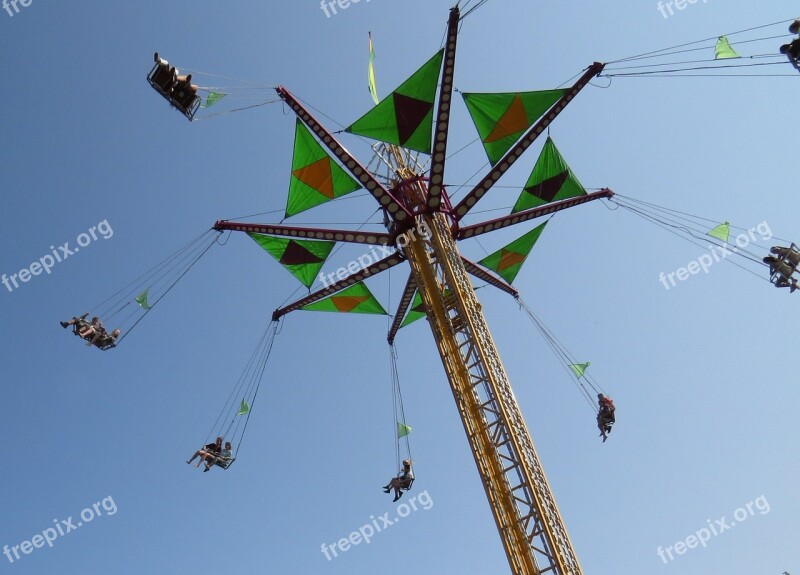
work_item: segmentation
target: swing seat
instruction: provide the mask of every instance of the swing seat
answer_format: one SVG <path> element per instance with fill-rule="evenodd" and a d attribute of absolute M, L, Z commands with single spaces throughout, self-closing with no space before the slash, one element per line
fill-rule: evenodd
<path fill-rule="evenodd" d="M 178 109 L 187 119 L 192 120 L 201 103 L 201 98 L 196 94 L 198 86 L 191 84 L 191 76 L 179 76 L 176 67 L 170 67 L 168 62 L 155 53 L 154 57 L 155 65 L 146 78 L 152 87 L 174 107 Z"/>
<path fill-rule="evenodd" d="M 116 340 L 109 335 L 105 335 L 98 339 L 95 346 L 104 351 L 116 347 Z M 80 338 L 86 340 L 80 333 L 81 329 L 92 325 L 87 321 L 84 318 L 73 324 L 73 333 Z"/>
<path fill-rule="evenodd" d="M 405 491 L 409 491 L 411 488 L 414 482 L 414 478 L 410 478 L 412 479 L 405 480 L 401 486 L 400 487 L 401 490 Z"/>
<path fill-rule="evenodd" d="M 217 458 L 215 462 L 215 466 L 218 466 L 226 470 L 230 467 L 235 460 L 236 459 L 234 456 L 233 458 L 227 459 L 221 458 Z"/>

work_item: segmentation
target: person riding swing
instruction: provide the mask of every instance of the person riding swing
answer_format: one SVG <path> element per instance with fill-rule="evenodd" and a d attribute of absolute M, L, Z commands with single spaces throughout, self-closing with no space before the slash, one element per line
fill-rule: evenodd
<path fill-rule="evenodd" d="M 392 502 L 396 502 L 402 495 L 402 491 L 410 489 L 411 485 L 413 484 L 414 478 L 410 460 L 405 459 L 402 463 L 402 467 L 397 477 L 392 478 L 388 485 L 382 487 L 385 493 L 389 493 L 393 488 L 396 494 Z"/>

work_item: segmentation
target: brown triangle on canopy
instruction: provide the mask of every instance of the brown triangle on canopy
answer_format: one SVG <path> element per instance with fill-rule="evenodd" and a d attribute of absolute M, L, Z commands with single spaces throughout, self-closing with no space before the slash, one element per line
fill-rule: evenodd
<path fill-rule="evenodd" d="M 565 171 L 547 179 L 538 184 L 525 188 L 525 191 L 543 200 L 548 203 L 551 202 L 569 177 L 569 171 L 565 169 Z"/>
<path fill-rule="evenodd" d="M 362 303 L 370 299 L 370 296 L 332 296 L 331 301 L 340 312 L 349 312 Z"/>
<path fill-rule="evenodd" d="M 314 254 L 293 240 L 289 240 L 284 252 L 279 261 L 282 265 L 297 265 L 319 263 L 325 261 Z"/>
<path fill-rule="evenodd" d="M 502 255 L 500 260 L 498 264 L 498 271 L 503 271 L 508 268 L 520 263 L 524 262 L 526 255 L 511 251 L 509 251 L 504 248 L 501 251 Z"/>
<path fill-rule="evenodd" d="M 491 143 L 526 130 L 529 125 L 527 114 L 521 97 L 518 93 L 514 97 L 509 107 L 500 119 L 490 134 L 484 141 L 486 143 Z"/>
<path fill-rule="evenodd" d="M 408 141 L 429 113 L 433 108 L 433 104 L 394 92 L 393 97 L 399 140 L 402 146 Z"/>
<path fill-rule="evenodd" d="M 329 157 L 325 157 L 304 167 L 293 171 L 293 175 L 306 185 L 318 191 L 329 199 L 334 199 L 334 190 L 330 159 Z"/>

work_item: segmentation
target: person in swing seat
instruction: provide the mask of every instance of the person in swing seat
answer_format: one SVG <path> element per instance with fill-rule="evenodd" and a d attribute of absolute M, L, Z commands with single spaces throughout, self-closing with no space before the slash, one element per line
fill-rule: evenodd
<path fill-rule="evenodd" d="M 391 479 L 389 483 L 383 487 L 384 492 L 388 493 L 394 488 L 395 496 L 392 502 L 396 502 L 402 495 L 402 490 L 409 489 L 414 478 L 410 460 L 405 459 L 402 463 L 402 468 L 397 476 Z"/>
<path fill-rule="evenodd" d="M 598 396 L 598 402 L 599 410 L 597 416 L 597 424 L 600 431 L 600 435 L 603 439 L 603 443 L 607 440 L 607 436 L 611 431 L 612 426 L 615 422 L 615 407 L 612 400 L 600 393 Z"/>
<path fill-rule="evenodd" d="M 771 276 L 775 276 L 774 281 L 774 285 L 779 288 L 790 287 L 790 293 L 797 289 L 797 279 L 791 276 L 795 270 L 792 266 L 779 259 L 771 255 L 763 258 L 762 261 L 769 266 Z"/>
<path fill-rule="evenodd" d="M 227 468 L 232 458 L 232 446 L 231 442 L 226 442 L 224 446 L 221 450 L 218 455 L 206 459 L 206 462 L 204 472 L 208 471 L 215 465 L 219 465 L 224 468 Z"/>
<path fill-rule="evenodd" d="M 215 443 L 208 444 L 194 453 L 194 455 L 185 463 L 190 464 L 194 459 L 199 457 L 200 459 L 195 466 L 197 469 L 203 461 L 205 461 L 216 457 L 221 454 L 223 438 L 218 436 Z"/>

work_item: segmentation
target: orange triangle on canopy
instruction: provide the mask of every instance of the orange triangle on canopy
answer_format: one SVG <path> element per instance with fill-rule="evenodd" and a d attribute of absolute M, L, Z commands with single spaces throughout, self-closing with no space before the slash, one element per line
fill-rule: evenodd
<path fill-rule="evenodd" d="M 509 251 L 502 249 L 502 255 L 500 261 L 498 265 L 498 271 L 502 271 L 517 264 L 524 262 L 526 256 L 518 253 Z"/>
<path fill-rule="evenodd" d="M 526 130 L 529 126 L 528 117 L 521 96 L 518 94 L 513 97 L 512 103 L 497 123 L 492 131 L 484 141 L 486 143 L 491 143 L 501 139 Z"/>
<path fill-rule="evenodd" d="M 330 299 L 337 309 L 342 312 L 349 312 L 362 303 L 370 299 L 370 296 L 334 296 Z"/>
<path fill-rule="evenodd" d="M 325 157 L 302 168 L 297 169 L 292 172 L 295 177 L 305 184 L 319 192 L 330 199 L 334 199 L 334 192 L 330 158 Z"/>

